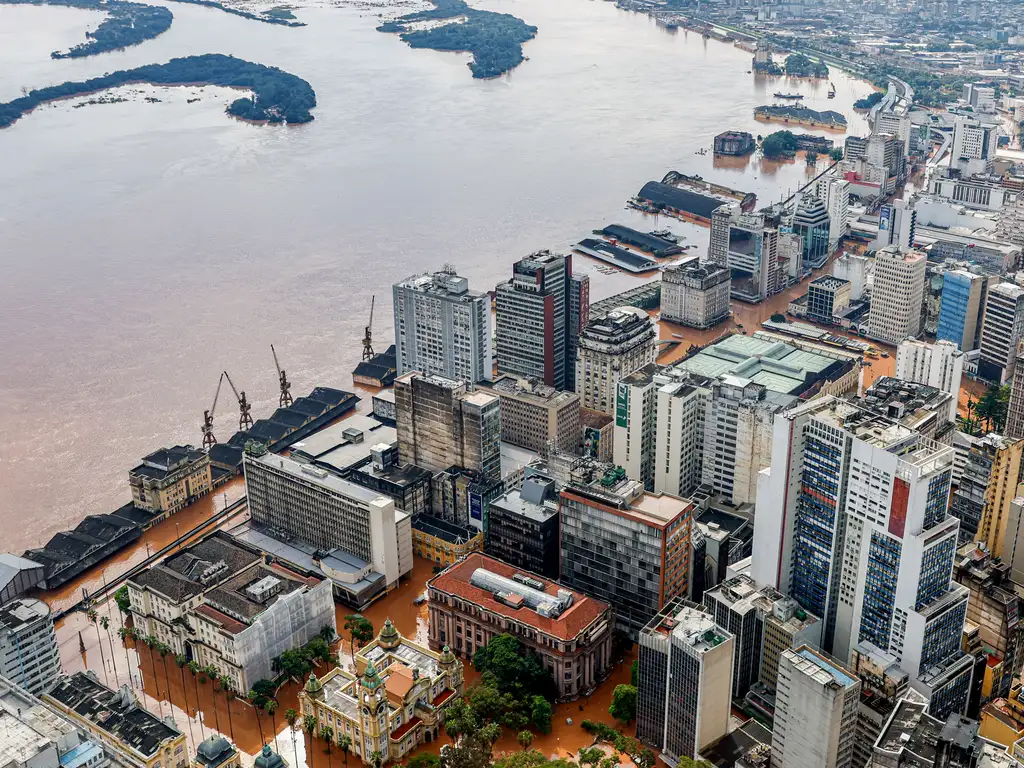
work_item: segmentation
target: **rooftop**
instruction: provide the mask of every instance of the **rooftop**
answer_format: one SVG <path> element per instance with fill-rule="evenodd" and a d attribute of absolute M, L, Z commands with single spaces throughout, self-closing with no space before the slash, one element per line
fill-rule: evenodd
<path fill-rule="evenodd" d="M 39 621 L 47 618 L 50 614 L 50 610 L 47 604 L 40 600 L 31 598 L 18 598 L 0 607 L 0 627 L 9 632 L 18 632 Z"/>
<path fill-rule="evenodd" d="M 522 378 L 511 375 L 503 375 L 494 381 L 490 388 L 499 396 L 507 396 L 544 406 L 560 406 L 580 399 L 576 392 L 560 391 L 553 387 L 545 384 L 538 379 Z"/>
<path fill-rule="evenodd" d="M 782 653 L 791 659 L 796 669 L 803 674 L 813 679 L 821 685 L 828 685 L 835 684 L 843 688 L 847 688 L 855 685 L 859 682 L 853 673 L 838 664 L 806 646 L 804 646 L 797 650 L 788 649 Z"/>
<path fill-rule="evenodd" d="M 480 298 L 485 294 L 469 290 L 467 278 L 459 276 L 452 271 L 440 271 L 410 277 L 395 284 L 395 288 L 404 288 L 445 298 L 466 301 Z"/>
<path fill-rule="evenodd" d="M 250 458 L 249 461 L 254 464 L 261 464 L 275 471 L 284 473 L 302 482 L 313 484 L 329 492 L 343 496 L 350 500 L 367 504 L 373 503 L 379 500 L 391 501 L 388 497 L 339 477 L 332 473 L 309 464 L 303 464 L 288 457 L 268 453 L 257 458 Z"/>
<path fill-rule="evenodd" d="M 649 181 L 642 187 L 637 197 L 659 206 L 665 206 L 688 213 L 701 218 L 710 219 L 713 212 L 728 201 L 721 198 L 700 194 L 696 192 L 655 181 Z"/>
<path fill-rule="evenodd" d="M 430 515 L 419 515 L 413 521 L 412 525 L 413 529 L 453 544 L 465 544 L 480 533 L 475 529 L 461 526 Z"/>
<path fill-rule="evenodd" d="M 510 512 L 537 523 L 543 523 L 558 514 L 557 496 L 554 481 L 534 476 L 524 480 L 522 488 L 518 490 L 510 490 L 503 495 L 491 501 L 490 506 L 492 510 L 497 509 Z"/>
<path fill-rule="evenodd" d="M 833 290 L 851 285 L 850 281 L 829 275 L 823 275 L 811 281 L 809 285 Z"/>
<path fill-rule="evenodd" d="M 396 435 L 395 430 L 369 415 L 353 414 L 304 438 L 291 446 L 294 455 L 312 460 L 323 458 L 340 447 L 357 444 L 365 447 L 367 451 L 370 445 L 381 442 L 394 442 Z"/>
<path fill-rule="evenodd" d="M 684 606 L 663 624 L 662 629 L 671 633 L 673 637 L 681 641 L 696 654 L 701 655 L 717 647 L 732 637 L 729 633 L 717 626 L 712 616 L 701 609 L 689 606 Z"/>
<path fill-rule="evenodd" d="M 130 474 L 156 479 L 163 479 L 185 466 L 206 458 L 206 453 L 189 445 L 179 445 L 174 447 L 160 449 L 144 457 L 141 464 L 131 470 Z"/>

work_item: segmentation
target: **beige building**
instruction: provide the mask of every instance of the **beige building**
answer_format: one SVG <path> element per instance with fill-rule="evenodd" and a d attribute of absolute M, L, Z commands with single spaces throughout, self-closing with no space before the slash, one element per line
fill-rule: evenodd
<path fill-rule="evenodd" d="M 764 601 L 771 607 L 762 606 L 763 616 L 761 663 L 759 681 L 773 691 L 777 690 L 779 662 L 783 651 L 806 645 L 817 647 L 820 643 L 822 628 L 820 620 L 813 615 L 808 613 L 793 599 L 786 597 L 765 586 L 762 590 Z M 776 595 L 777 599 L 770 599 Z"/>
<path fill-rule="evenodd" d="M 869 317 L 869 334 L 872 338 L 895 346 L 909 337 L 917 337 L 922 331 L 921 321 L 927 259 L 924 253 L 916 250 L 901 250 L 896 246 L 888 246 L 877 251 L 875 259 L 874 284 Z"/>
<path fill-rule="evenodd" d="M 610 414 L 614 412 L 617 388 L 620 379 L 656 360 L 657 329 L 654 321 L 644 310 L 632 307 L 621 307 L 588 324 L 579 338 L 576 365 L 576 390 L 584 407 Z"/>
<path fill-rule="evenodd" d="M 144 457 L 141 464 L 129 471 L 129 478 L 134 504 L 147 511 L 161 513 L 166 517 L 175 513 L 209 492 L 212 486 L 210 463 L 207 454 L 190 446 L 179 446 L 159 450 Z"/>
<path fill-rule="evenodd" d="M 401 635 L 389 619 L 384 624 L 378 637 L 355 655 L 355 675 L 339 667 L 329 671 L 321 681 L 313 673 L 298 696 L 301 715 L 316 719 L 318 733 L 323 728 L 331 728 L 338 743 L 345 735 L 351 740 L 351 751 L 366 765 L 375 765 L 375 756 L 380 752 L 381 764 L 401 760 L 420 745 L 443 738 L 444 709 L 460 698 L 464 688 L 463 665 L 446 646 L 438 653 L 417 644 Z"/>
<path fill-rule="evenodd" d="M 547 454 L 549 444 L 560 450 L 576 453 L 580 442 L 580 397 L 577 393 L 560 391 L 537 380 L 505 375 L 496 380 L 490 389 L 500 400 L 501 436 L 503 441 L 539 453 Z"/>
<path fill-rule="evenodd" d="M 692 261 L 666 268 L 662 274 L 661 301 L 661 316 L 663 320 L 700 329 L 709 328 L 726 319 L 730 313 L 730 273 L 728 269 L 710 264 L 701 265 L 694 257 Z"/>

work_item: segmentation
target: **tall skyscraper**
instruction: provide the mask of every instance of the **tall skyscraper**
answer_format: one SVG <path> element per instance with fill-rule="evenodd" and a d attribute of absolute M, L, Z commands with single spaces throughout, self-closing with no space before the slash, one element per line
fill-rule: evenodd
<path fill-rule="evenodd" d="M 950 581 L 959 521 L 947 514 L 954 449 L 938 444 L 880 412 L 824 396 L 776 416 L 771 467 L 763 472 L 754 535 L 752 578 L 775 587 L 823 619 L 822 648 L 841 659 L 849 659 L 854 646 L 865 640 L 894 655 L 911 678 L 911 685 L 929 699 L 936 718 L 965 710 L 971 679 L 972 659 L 959 648 L 967 604 L 967 589 Z"/>
<path fill-rule="evenodd" d="M 937 335 L 937 339 L 953 342 L 965 353 L 977 347 L 986 283 L 986 278 L 965 270 L 952 270 L 944 273 Z"/>
<path fill-rule="evenodd" d="M 778 219 L 763 213 L 743 213 L 738 205 L 723 205 L 712 213 L 707 263 L 731 270 L 731 294 L 733 298 L 756 303 L 780 291 L 784 287 L 779 262 L 779 236 Z"/>
<path fill-rule="evenodd" d="M 960 482 L 952 500 L 951 513 L 960 520 L 960 539 L 965 542 L 975 540 L 985 543 L 994 556 L 1006 558 L 1009 563 L 1008 552 L 1004 554 L 1004 545 L 1008 530 L 1008 524 L 1024 457 L 1024 440 L 1015 440 L 991 433 L 975 441 L 970 449 Z"/>
<path fill-rule="evenodd" d="M 486 294 L 469 290 L 467 279 L 448 271 L 414 276 L 393 285 L 395 345 L 398 375 L 416 371 L 429 375 L 435 374 L 462 381 L 477 382 L 492 379 L 491 319 L 489 298 Z"/>
<path fill-rule="evenodd" d="M 915 340 L 907 340 L 900 343 L 897 349 L 895 378 L 928 386 L 948 393 L 952 396 L 949 412 L 949 420 L 955 423 L 963 370 L 964 354 L 952 341 L 942 341 L 932 344 Z"/>
<path fill-rule="evenodd" d="M 1006 382 L 1011 375 L 1018 344 L 1024 334 L 1024 288 L 1010 282 L 1001 282 L 989 288 L 985 301 L 980 339 L 980 358 L 978 362 L 978 376 L 985 380 L 1001 384 Z"/>
<path fill-rule="evenodd" d="M 560 390 L 572 390 L 574 385 L 575 346 L 579 334 L 589 321 L 589 278 L 572 275 L 572 256 L 541 251 L 518 260 L 514 265 L 512 278 L 496 287 L 496 354 L 499 372 L 535 378 Z"/>
<path fill-rule="evenodd" d="M 826 175 L 818 179 L 815 183 L 815 196 L 824 203 L 829 217 L 829 250 L 835 250 L 840 239 L 846 235 L 849 229 L 850 216 L 849 209 L 850 181 L 833 175 Z"/>
<path fill-rule="evenodd" d="M 614 413 L 617 389 L 620 379 L 656 361 L 657 328 L 655 322 L 644 310 L 633 307 L 620 307 L 587 324 L 579 338 L 576 363 L 576 391 L 580 396 L 580 406 L 609 414 Z"/>
<path fill-rule="evenodd" d="M 796 207 L 792 221 L 792 231 L 802 237 L 802 269 L 818 269 L 826 263 L 830 254 L 831 221 L 828 209 L 822 200 L 812 195 L 803 195 Z"/>
<path fill-rule="evenodd" d="M 869 317 L 869 336 L 894 346 L 909 337 L 917 337 L 921 331 L 921 320 L 927 260 L 925 254 L 919 251 L 901 251 L 898 247 L 888 246 L 876 252 L 874 286 Z"/>
<path fill-rule="evenodd" d="M 681 758 L 700 758 L 700 751 L 728 734 L 731 706 L 733 651 L 734 636 L 716 625 L 712 617 L 700 609 L 673 602 L 646 625 L 640 633 L 637 678 L 637 740 L 661 751 L 665 761 L 674 766 Z"/>
<path fill-rule="evenodd" d="M 878 234 L 871 246 L 877 250 L 892 246 L 902 250 L 909 250 L 914 247 L 916 232 L 916 213 L 911 202 L 898 199 L 891 204 L 886 204 L 881 207 L 879 215 L 879 227 Z"/>
<path fill-rule="evenodd" d="M 1024 344 L 1018 343 L 1018 348 L 1016 353 L 1006 420 L 1004 432 L 1005 436 L 1015 439 L 1024 438 Z"/>

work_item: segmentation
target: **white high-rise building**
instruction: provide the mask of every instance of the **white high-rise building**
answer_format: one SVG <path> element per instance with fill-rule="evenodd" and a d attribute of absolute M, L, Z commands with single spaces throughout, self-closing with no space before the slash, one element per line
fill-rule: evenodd
<path fill-rule="evenodd" d="M 1010 282 L 1001 282 L 989 288 L 985 301 L 980 338 L 980 355 L 978 363 L 978 376 L 985 380 L 1004 384 L 1013 372 L 1013 363 L 1018 343 L 1024 334 L 1024 288 Z"/>
<path fill-rule="evenodd" d="M 880 413 L 849 402 L 824 396 L 776 416 L 771 466 L 762 473 L 753 546 L 751 577 L 790 596 L 823 621 L 822 649 L 847 662 L 859 642 L 867 641 L 895 656 L 916 690 L 929 699 L 931 714 L 940 719 L 966 708 L 974 660 L 961 650 L 961 637 L 967 609 L 968 589 L 950 580 L 960 522 L 948 513 L 954 451 Z"/>
<path fill-rule="evenodd" d="M 848 233 L 850 220 L 849 204 L 850 188 L 849 180 L 826 174 L 815 182 L 814 195 L 823 202 L 828 212 L 830 225 L 829 234 L 829 247 L 830 251 L 835 249 L 840 239 Z"/>
<path fill-rule="evenodd" d="M 951 167 L 960 169 L 962 173 L 969 174 L 984 173 L 995 156 L 998 132 L 998 123 L 989 119 L 981 119 L 967 115 L 957 115 L 954 119 L 952 144 Z"/>
<path fill-rule="evenodd" d="M 772 764 L 794 768 L 847 768 L 852 765 L 861 683 L 853 672 L 807 646 L 796 649 L 785 649 L 780 656 L 775 714 L 772 735 Z"/>
<path fill-rule="evenodd" d="M 872 247 L 877 250 L 890 246 L 895 246 L 902 250 L 908 250 L 914 247 L 916 232 L 917 215 L 912 202 L 899 199 L 892 203 L 881 206 L 879 214 L 879 224 L 878 235 L 872 243 Z"/>
<path fill-rule="evenodd" d="M 949 420 L 955 422 L 965 354 L 951 341 L 940 341 L 933 344 L 915 340 L 905 340 L 898 345 L 896 359 L 896 378 L 929 386 L 951 394 L 950 411 Z"/>
<path fill-rule="evenodd" d="M 409 278 L 393 285 L 395 344 L 398 375 L 414 371 L 473 383 L 492 379 L 492 363 L 490 299 L 486 294 L 469 290 L 467 279 L 450 272 L 443 271 Z"/>
<path fill-rule="evenodd" d="M 61 675 L 60 654 L 54 628 L 54 622 L 49 606 L 43 601 L 32 598 L 20 597 L 4 605 L 0 610 L 0 675 L 35 694 L 43 694 Z"/>
<path fill-rule="evenodd" d="M 868 279 L 873 272 L 873 260 L 866 256 L 845 252 L 833 261 L 833 276 L 846 280 L 850 283 L 850 299 L 857 302 L 863 298 L 868 286 Z"/>
<path fill-rule="evenodd" d="M 921 331 L 922 309 L 927 261 L 924 253 L 916 250 L 902 251 L 897 247 L 889 245 L 876 253 L 874 282 L 869 317 L 869 336 L 883 342 L 895 345 L 910 337 L 917 337 Z"/>

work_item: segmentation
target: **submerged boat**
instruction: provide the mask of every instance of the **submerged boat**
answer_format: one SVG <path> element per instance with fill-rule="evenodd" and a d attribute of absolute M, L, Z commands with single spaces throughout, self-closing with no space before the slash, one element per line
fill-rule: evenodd
<path fill-rule="evenodd" d="M 801 100 L 805 97 L 800 94 L 790 94 L 779 92 L 774 93 L 775 98 L 784 99 Z"/>

